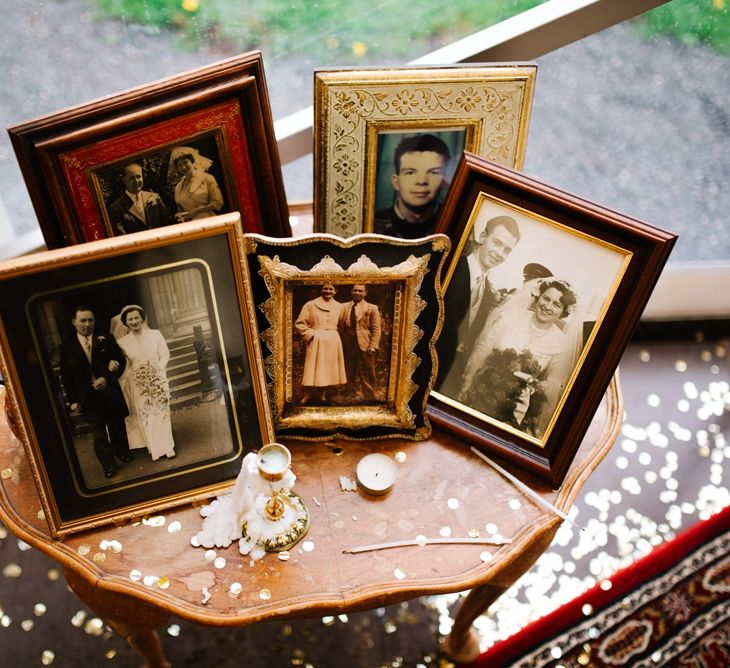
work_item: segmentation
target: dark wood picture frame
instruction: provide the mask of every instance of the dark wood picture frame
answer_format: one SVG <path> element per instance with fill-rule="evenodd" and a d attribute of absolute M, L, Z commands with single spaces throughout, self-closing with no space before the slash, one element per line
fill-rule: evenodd
<path fill-rule="evenodd" d="M 519 172 L 464 152 L 436 229 L 451 238 L 453 251 L 444 267 L 444 328 L 437 343 L 439 374 L 429 400 L 429 415 L 434 423 L 466 440 L 528 469 L 559 487 L 573 459 L 676 240 L 676 235 L 546 185 Z M 488 288 L 476 293 L 479 268 L 486 270 Z"/>
<path fill-rule="evenodd" d="M 206 165 L 205 182 L 217 184 L 219 191 L 215 208 L 207 216 L 239 210 L 244 230 L 275 236 L 291 236 L 288 213 L 261 52 L 255 51 L 7 128 L 48 248 L 56 248 L 121 234 L 110 213 L 112 202 L 125 193 L 122 183 L 125 164 L 138 163 L 145 177 L 144 191 L 149 182 L 153 204 L 166 203 L 164 221 L 174 222 L 175 203 L 174 182 L 167 178 L 168 164 L 175 147 L 191 148 Z"/>
<path fill-rule="evenodd" d="M 24 443 L 51 533 L 57 537 L 102 524 L 120 521 L 222 493 L 236 478 L 244 455 L 275 439 L 263 378 L 263 362 L 252 324 L 255 318 L 241 253 L 243 236 L 238 212 L 38 254 L 0 264 L 0 364 L 16 435 Z M 85 358 L 76 323 L 91 315 L 94 342 Z M 133 322 L 132 314 L 144 316 L 142 326 Z"/>

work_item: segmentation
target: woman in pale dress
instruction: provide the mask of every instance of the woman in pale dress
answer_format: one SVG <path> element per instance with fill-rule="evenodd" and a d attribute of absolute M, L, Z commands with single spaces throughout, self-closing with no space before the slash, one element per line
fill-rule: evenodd
<path fill-rule="evenodd" d="M 125 419 L 130 449 L 146 448 L 154 461 L 164 455 L 169 458 L 175 456 L 170 414 L 170 393 L 166 370 L 170 355 L 168 347 L 160 331 L 145 326 L 147 317 L 143 308 L 137 305 L 130 305 L 123 308 L 120 315 L 121 322 L 130 332 L 118 340 L 127 360 L 126 368 L 121 380 L 122 389 L 129 408 L 129 416 Z"/>
<path fill-rule="evenodd" d="M 487 320 L 483 332 L 477 341 L 464 374 L 459 400 L 479 411 L 518 427 L 537 437 L 542 436 L 576 365 L 582 348 L 582 322 L 571 318 L 577 303 L 576 294 L 568 282 L 550 277 L 510 298 L 494 311 Z"/>
<path fill-rule="evenodd" d="M 302 403 L 322 403 L 328 400 L 328 396 L 335 387 L 346 383 L 346 378 L 343 348 L 338 329 L 338 323 L 343 305 L 334 299 L 336 288 L 331 282 L 321 285 L 320 296 L 305 303 L 295 323 L 295 328 L 307 345 L 302 380 L 303 392 Z"/>
<path fill-rule="evenodd" d="M 201 155 L 197 149 L 183 146 L 172 148 L 168 170 L 168 177 L 171 183 L 175 183 L 174 197 L 178 210 L 175 216 L 177 223 L 216 215 L 222 208 L 224 203 L 223 196 L 214 176 L 207 172 L 213 161 Z"/>

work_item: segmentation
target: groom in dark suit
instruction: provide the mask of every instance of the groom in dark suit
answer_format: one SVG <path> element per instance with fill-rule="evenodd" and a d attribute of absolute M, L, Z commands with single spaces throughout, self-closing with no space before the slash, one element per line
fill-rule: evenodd
<path fill-rule="evenodd" d="M 80 409 L 91 428 L 94 450 L 107 478 L 113 477 L 118 471 L 115 457 L 124 462 L 131 460 L 124 419 L 129 412 L 118 382 L 126 363 L 123 353 L 112 336 L 94 336 L 95 317 L 91 309 L 83 305 L 76 308 L 71 322 L 75 330 L 73 339 L 60 347 L 61 374 L 72 414 Z"/>
<path fill-rule="evenodd" d="M 521 234 L 517 223 L 512 217 L 503 215 L 490 218 L 471 252 L 460 256 L 444 296 L 444 326 L 436 345 L 439 363 L 439 371 L 435 389 L 448 397 L 456 397 L 461 387 L 462 376 L 475 343 L 482 331 L 489 315 L 499 303 L 499 296 L 492 286 L 488 275 L 490 271 L 504 262 L 520 239 Z"/>
<path fill-rule="evenodd" d="M 144 179 L 141 164 L 132 162 L 124 166 L 124 171 L 122 179 L 126 191 L 119 198 L 109 205 L 108 210 L 113 233 L 119 235 L 157 228 L 172 223 L 167 210 L 159 194 L 151 191 L 143 190 Z"/>

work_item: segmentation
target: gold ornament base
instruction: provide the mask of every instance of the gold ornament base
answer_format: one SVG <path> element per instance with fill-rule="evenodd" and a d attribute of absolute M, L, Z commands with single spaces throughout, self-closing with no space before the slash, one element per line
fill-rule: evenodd
<path fill-rule="evenodd" d="M 296 512 L 297 518 L 289 528 L 267 539 L 262 538 L 258 540 L 256 544 L 268 552 L 282 552 L 291 548 L 305 536 L 309 527 L 309 513 L 306 505 L 299 495 L 291 491 L 278 492 L 279 497 Z M 246 525 L 243 526 L 243 537 L 247 537 Z"/>

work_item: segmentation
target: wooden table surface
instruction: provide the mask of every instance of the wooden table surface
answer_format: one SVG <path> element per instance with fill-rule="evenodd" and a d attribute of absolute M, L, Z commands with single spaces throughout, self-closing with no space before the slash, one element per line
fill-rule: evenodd
<path fill-rule="evenodd" d="M 309 507 L 312 522 L 306 538 L 291 550 L 287 562 L 270 553 L 253 565 L 238 552 L 236 543 L 213 554 L 190 543 L 203 524 L 197 507 L 185 506 L 142 520 L 86 531 L 57 542 L 49 535 L 23 446 L 11 433 L 4 418 L 0 424 L 0 517 L 13 532 L 101 591 L 124 594 L 191 621 L 215 625 L 242 625 L 272 618 L 308 616 L 381 606 L 421 595 L 465 590 L 480 584 L 512 584 L 511 564 L 541 537 L 554 534 L 561 521 L 554 513 L 534 503 L 510 482 L 470 452 L 467 445 L 438 430 L 426 441 L 385 440 L 372 442 L 287 443 L 292 451 L 292 469 L 298 477 L 295 489 Z M 560 490 L 556 492 L 529 474 L 511 470 L 557 507 L 567 511 L 584 482 L 615 441 L 622 416 L 621 395 L 615 378 L 597 413 Z M 357 460 L 375 450 L 398 459 L 398 480 L 391 492 L 381 498 L 340 489 L 340 475 L 354 479 Z M 447 526 L 452 537 L 466 537 L 473 528 L 486 538 L 486 525 L 495 524 L 500 535 L 514 541 L 508 546 L 438 545 L 399 548 L 348 555 L 342 550 L 363 544 L 442 535 Z M 485 550 L 493 555 L 488 562 L 481 560 Z M 211 595 L 206 603 L 204 589 Z"/>

